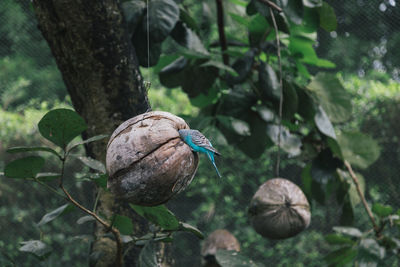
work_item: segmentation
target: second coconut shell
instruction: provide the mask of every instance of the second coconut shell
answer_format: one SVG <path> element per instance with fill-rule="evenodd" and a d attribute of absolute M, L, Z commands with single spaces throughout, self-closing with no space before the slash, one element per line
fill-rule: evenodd
<path fill-rule="evenodd" d="M 249 212 L 251 222 L 255 230 L 264 237 L 272 239 L 284 239 L 294 236 L 309 226 L 311 218 L 310 207 L 306 197 L 300 188 L 289 180 L 281 178 L 274 178 L 261 185 L 253 197 L 251 201 Z"/>

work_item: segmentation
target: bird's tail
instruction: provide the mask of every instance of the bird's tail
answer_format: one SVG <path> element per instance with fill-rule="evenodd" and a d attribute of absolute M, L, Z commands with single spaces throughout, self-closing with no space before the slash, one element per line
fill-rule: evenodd
<path fill-rule="evenodd" d="M 222 177 L 218 170 L 217 165 L 216 167 L 214 156 L 212 152 L 208 152 L 207 155 L 214 167 L 220 179 Z"/>
<path fill-rule="evenodd" d="M 222 178 L 221 174 L 219 172 L 217 167 L 214 160 L 213 162 L 212 160 L 212 163 L 220 179 L 221 178 Z"/>

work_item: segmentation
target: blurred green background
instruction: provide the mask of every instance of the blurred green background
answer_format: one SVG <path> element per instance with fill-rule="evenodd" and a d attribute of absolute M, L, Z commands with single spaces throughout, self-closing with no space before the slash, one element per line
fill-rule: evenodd
<path fill-rule="evenodd" d="M 381 148 L 380 158 L 371 166 L 361 172 L 367 184 L 366 193 L 367 199 L 389 204 L 398 209 L 400 205 L 398 194 L 400 183 L 399 175 L 400 169 L 400 51 L 400 11 L 395 0 L 347 1 L 333 1 L 326 1 L 334 7 L 338 20 L 338 29 L 333 32 L 319 31 L 317 49 L 318 57 L 329 59 L 335 63 L 337 75 L 351 95 L 354 109 L 351 121 L 338 126 L 344 129 L 360 129 L 377 140 Z M 259 185 L 273 176 L 273 165 L 276 149 L 267 150 L 258 160 L 251 160 L 240 151 L 231 147 L 222 139 L 212 141 L 224 156 L 217 161 L 223 179 L 218 179 L 208 161 L 202 158 L 196 177 L 188 189 L 167 205 L 178 217 L 208 234 L 216 229 L 223 228 L 230 230 L 240 242 L 243 253 L 254 260 L 276 266 L 324 266 L 323 258 L 330 249 L 322 236 L 331 232 L 332 227 L 339 224 L 340 208 L 333 197 L 322 203 L 312 202 L 312 224 L 305 232 L 291 239 L 280 241 L 270 241 L 262 238 L 248 224 L 247 205 Z M 1 0 L 0 8 L 0 169 L 16 156 L 4 152 L 10 146 L 49 144 L 39 136 L 36 126 L 41 117 L 49 110 L 56 107 L 72 107 L 61 77 L 46 43 L 37 28 L 34 15 L 29 1 L 17 0 Z M 92 230 L 91 224 L 77 225 L 76 221 L 82 214 L 72 213 L 41 227 L 35 225 L 44 214 L 63 204 L 62 200 L 26 181 L 11 180 L 0 175 L 0 267 L 11 258 L 17 266 L 87 266 Z M 164 110 L 175 114 L 196 116 L 199 110 L 180 89 L 167 89 L 162 87 L 152 69 L 142 69 L 145 79 L 150 79 L 152 84 L 148 94 L 153 110 Z M 176 235 L 173 245 L 177 266 L 200 266 L 200 240 L 189 234 L 181 233 Z M 85 170 L 78 162 L 71 162 L 67 167 L 67 175 L 75 177 L 67 181 L 74 195 L 89 207 L 94 204 L 94 189 L 91 183 L 79 180 L 79 173 Z M 40 238 L 50 245 L 54 251 L 46 261 L 41 262 L 32 255 L 18 251 L 20 241 Z M 283 157 L 281 175 L 301 185 L 301 171 L 304 166 L 299 160 Z M 355 227 L 362 227 L 370 222 L 360 204 L 355 214 Z M 209 40 L 216 40 L 216 26 L 212 25 L 209 30 Z M 388 259 L 388 266 L 396 266 L 396 259 Z M 166 42 L 166 50 L 174 51 L 173 44 Z M 56 170 L 59 166 L 48 166 L 49 171 Z M 210 12 L 214 12 L 214 5 L 209 2 Z M 231 24 L 228 17 L 228 31 Z"/>

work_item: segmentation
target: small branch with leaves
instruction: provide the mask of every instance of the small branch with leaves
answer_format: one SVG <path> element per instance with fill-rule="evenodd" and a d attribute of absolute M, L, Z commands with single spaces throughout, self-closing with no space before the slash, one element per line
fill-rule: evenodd
<path fill-rule="evenodd" d="M 62 153 L 59 153 L 55 150 L 49 147 L 16 147 L 8 149 L 8 153 L 35 152 L 47 152 L 57 156 L 61 163 L 61 170 L 59 174 L 39 173 L 45 163 L 45 158 L 38 156 L 30 156 L 18 159 L 6 165 L 4 176 L 11 178 L 21 178 L 34 181 L 45 187 L 46 189 L 60 197 L 62 197 L 81 210 L 92 217 L 103 226 L 111 231 L 115 238 L 117 248 L 114 266 L 123 266 L 123 249 L 121 237 L 119 230 L 110 223 L 103 219 L 93 211 L 86 208 L 75 199 L 71 195 L 64 186 L 65 174 L 65 164 L 71 150 L 78 146 L 105 138 L 108 135 L 100 135 L 72 144 L 71 141 L 82 133 L 87 127 L 82 117 L 73 111 L 68 109 L 57 109 L 47 113 L 41 120 L 38 125 L 39 131 L 43 137 L 49 140 L 62 149 Z M 65 211 L 68 205 L 65 205 L 51 212 L 51 219 L 46 218 L 47 213 L 38 224 L 39 226 L 52 220 Z M 46 183 L 46 182 L 59 178 L 59 188 L 63 191 L 64 195 L 56 188 Z M 62 121 L 62 127 L 58 122 Z"/>
<path fill-rule="evenodd" d="M 109 223 L 105 221 L 101 218 L 94 212 L 93 212 L 86 208 L 73 198 L 70 194 L 65 188 L 63 184 L 65 169 L 65 163 L 67 158 L 65 153 L 61 160 L 62 162 L 61 170 L 61 174 L 59 186 L 66 196 L 68 201 L 69 201 L 84 212 L 91 216 L 102 225 L 107 229 L 112 232 L 115 238 L 117 249 L 116 256 L 114 264 L 119 267 L 123 265 L 123 250 L 122 241 L 120 233 L 118 229 L 112 226 L 112 223 Z"/>
<path fill-rule="evenodd" d="M 370 219 L 373 226 L 374 232 L 375 230 L 375 235 L 379 238 L 381 235 L 382 229 L 383 231 L 382 227 L 379 227 L 368 204 L 362 191 L 357 177 L 348 161 L 344 161 L 344 164 L 348 171 L 352 180 L 354 183 L 358 194 L 367 213 Z"/>

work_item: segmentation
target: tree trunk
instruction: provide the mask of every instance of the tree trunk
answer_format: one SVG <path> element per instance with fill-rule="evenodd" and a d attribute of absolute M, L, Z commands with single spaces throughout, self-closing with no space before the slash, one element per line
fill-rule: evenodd
<path fill-rule="evenodd" d="M 99 134 L 111 134 L 118 125 L 125 120 L 139 114 L 146 112 L 150 107 L 135 53 L 128 34 L 125 29 L 124 21 L 118 0 L 32 0 L 38 22 L 38 26 L 49 45 L 58 65 L 75 109 L 86 121 L 89 127 L 84 135 L 89 137 Z M 147 223 L 127 207 L 126 203 L 118 203 L 111 194 L 103 191 L 99 192 L 100 196 L 97 212 L 109 217 L 116 213 L 130 216 L 135 226 L 135 235 L 140 235 L 148 230 Z M 104 235 L 107 231 L 97 224 L 95 231 L 95 241 L 92 246 L 90 261 L 92 266 L 112 266 L 114 261 L 116 248 L 114 240 Z M 87 154 L 99 160 L 104 162 L 105 158 L 107 140 L 100 142 L 95 142 L 86 148 Z M 139 248 L 134 247 L 126 257 L 125 266 L 136 266 Z M 162 245 L 160 255 L 166 255 L 165 250 Z"/>

